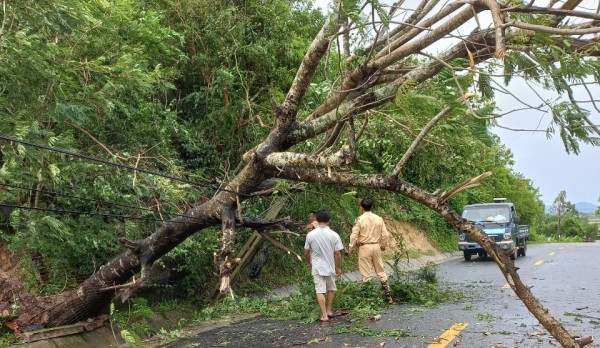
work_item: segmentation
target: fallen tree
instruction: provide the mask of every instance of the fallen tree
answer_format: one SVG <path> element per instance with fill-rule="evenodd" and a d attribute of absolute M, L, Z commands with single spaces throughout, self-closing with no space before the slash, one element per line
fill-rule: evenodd
<path fill-rule="evenodd" d="M 453 226 L 476 240 L 495 261 L 513 290 L 542 325 L 565 347 L 578 347 L 581 343 L 544 308 L 522 281 L 508 255 L 487 239 L 484 233 L 472 223 L 461 218 L 447 202 L 451 197 L 478 184 L 492 173 L 485 173 L 441 193 L 431 193 L 400 178 L 402 171 L 415 149 L 431 129 L 456 107 L 466 108 L 466 117 L 479 117 L 470 107 L 475 91 L 466 91 L 456 82 L 456 101 L 433 116 L 391 172 L 359 173 L 354 167 L 360 158 L 359 142 L 368 124 L 365 118 L 369 112 L 394 101 L 401 87 L 415 87 L 447 70 L 456 78 L 457 74 L 494 74 L 480 67 L 489 62 L 499 65 L 509 52 L 520 52 L 560 90 L 569 89 L 568 78 L 584 80 L 587 76 L 568 76 L 572 72 L 561 70 L 561 65 L 576 61 L 600 72 L 597 63 L 586 58 L 598 55 L 598 37 L 590 35 L 600 32 L 599 16 L 593 12 L 576 10 L 581 1 L 569 1 L 559 9 L 534 7 L 532 1 L 528 5 L 502 4 L 492 0 L 457 1 L 438 8 L 438 1 L 423 0 L 405 21 L 396 21 L 400 7 L 392 6 L 387 14 L 373 15 L 369 21 L 355 15 L 357 8 L 382 8 L 378 1 L 368 1 L 351 8 L 340 1 L 308 48 L 284 101 L 273 109 L 274 122 L 268 135 L 243 156 L 239 168 L 212 197 L 195 205 L 139 241 L 119 240 L 126 250 L 101 267 L 74 290 L 41 299 L 33 298 L 26 290 L 0 274 L 0 284 L 5 284 L 0 295 L 0 311 L 19 301 L 19 326 L 42 324 L 52 326 L 68 324 L 94 316 L 108 307 L 115 293 L 101 289 L 116 289 L 136 276 L 143 279 L 154 262 L 192 235 L 210 226 L 221 226 L 222 247 L 216 258 L 220 272 L 221 292 L 228 291 L 230 273 L 236 258 L 233 248 L 238 225 L 252 225 L 252 221 L 242 218 L 241 203 L 265 189 L 260 183 L 273 178 L 328 185 L 385 190 L 405 196 L 435 211 Z M 573 97 L 569 100 L 580 111 L 577 118 L 556 112 L 556 121 L 568 149 L 577 151 L 577 140 L 589 141 L 592 134 L 600 132 Z M 340 66 L 334 79 L 330 79 L 330 96 L 320 105 L 306 113 L 303 102 L 315 74 L 320 66 L 326 65 L 331 56 L 335 56 Z M 373 26 L 372 42 L 361 49 L 355 47 L 348 34 L 365 25 Z M 486 29 L 476 26 L 467 37 L 455 35 L 457 29 L 476 23 L 482 15 L 489 15 L 494 28 Z M 439 54 L 425 53 L 425 49 L 445 38 L 457 41 L 451 47 Z M 299 152 L 296 146 L 312 139 L 321 139 L 320 146 L 309 152 Z M 595 85 L 599 74 L 591 74 Z M 299 118 L 301 109 L 308 116 Z M 364 119 L 360 129 L 357 123 Z M 577 19 L 567 23 L 567 18 Z M 261 222 L 266 225 L 276 222 Z"/>

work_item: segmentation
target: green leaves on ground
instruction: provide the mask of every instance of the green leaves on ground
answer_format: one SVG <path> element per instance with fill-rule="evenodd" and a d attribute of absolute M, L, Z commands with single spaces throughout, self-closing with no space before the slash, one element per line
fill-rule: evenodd
<path fill-rule="evenodd" d="M 257 312 L 276 319 L 297 320 L 308 322 L 315 322 L 321 315 L 316 299 L 312 279 L 307 279 L 299 285 L 301 291 L 293 293 L 288 298 L 244 297 L 235 301 L 228 297 L 215 306 L 209 306 L 199 312 L 197 318 L 199 320 L 206 320 L 232 316 L 241 312 Z M 393 276 L 388 280 L 396 303 L 406 303 L 430 306 L 443 302 L 460 300 L 464 298 L 461 293 L 438 286 L 434 266 L 430 265 L 418 271 Z M 380 284 L 375 281 L 364 283 L 350 283 L 338 280 L 334 303 L 334 310 L 349 310 L 348 319 L 363 319 L 381 312 L 388 306 L 385 300 L 385 296 Z"/>

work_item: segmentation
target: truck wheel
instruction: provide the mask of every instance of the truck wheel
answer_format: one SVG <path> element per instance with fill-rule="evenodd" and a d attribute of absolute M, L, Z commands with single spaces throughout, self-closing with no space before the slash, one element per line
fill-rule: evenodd
<path fill-rule="evenodd" d="M 471 259 L 472 254 L 470 252 L 466 251 L 464 251 L 463 254 L 464 254 L 464 258 L 466 261 L 470 261 Z"/>
<path fill-rule="evenodd" d="M 527 245 L 526 241 L 523 241 L 523 246 L 520 248 L 521 252 L 521 256 L 526 256 L 527 246 Z"/>

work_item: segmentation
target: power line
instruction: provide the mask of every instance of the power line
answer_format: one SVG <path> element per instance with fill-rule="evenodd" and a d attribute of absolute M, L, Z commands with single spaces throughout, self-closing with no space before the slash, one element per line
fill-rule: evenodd
<path fill-rule="evenodd" d="M 59 192 L 39 189 L 31 188 L 23 186 L 17 185 L 12 184 L 0 183 L 0 186 L 38 192 L 58 196 L 62 196 L 87 201 L 95 202 L 108 205 L 128 208 L 132 209 L 141 210 L 172 216 L 178 216 L 188 218 L 194 218 L 192 217 L 176 213 L 171 213 L 143 207 L 140 207 L 124 204 L 109 202 L 101 200 L 73 195 Z"/>
<path fill-rule="evenodd" d="M 121 168 L 132 170 L 152 175 L 166 178 L 172 180 L 189 184 L 194 186 L 201 187 L 211 188 L 216 190 L 228 192 L 237 194 L 241 196 L 252 196 L 245 194 L 239 193 L 233 190 L 225 189 L 214 185 L 195 182 L 180 178 L 144 169 L 142 169 L 128 165 L 112 162 L 99 158 L 57 148 L 42 145 L 23 140 L 1 135 L 0 134 L 0 139 L 12 142 L 14 142 L 40 149 L 50 151 L 84 159 Z"/>
<path fill-rule="evenodd" d="M 153 222 L 168 223 L 176 223 L 189 224 L 194 222 L 190 222 L 167 220 L 163 220 L 148 218 L 130 216 L 105 213 L 86 212 L 66 210 L 59 209 L 45 208 L 22 206 L 19 205 L 3 204 L 0 203 L 0 207 L 29 210 L 51 212 L 76 215 L 100 216 L 103 217 L 112 217 L 127 220 L 137 220 Z"/>

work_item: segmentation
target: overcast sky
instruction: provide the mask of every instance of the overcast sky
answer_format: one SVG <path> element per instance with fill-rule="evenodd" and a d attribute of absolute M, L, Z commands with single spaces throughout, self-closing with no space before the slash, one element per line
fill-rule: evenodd
<path fill-rule="evenodd" d="M 597 205 L 600 194 L 600 148 L 589 145 L 580 144 L 580 155 L 567 154 L 559 135 L 555 134 L 551 139 L 547 139 L 545 133 L 539 132 L 515 132 L 496 127 L 491 130 L 500 136 L 501 140 L 514 153 L 515 164 L 514 169 L 533 181 L 535 186 L 539 188 L 544 202 L 552 202 L 561 190 L 566 190 L 568 200 L 574 203 L 581 202 L 589 202 Z M 550 122 L 551 115 L 529 110 L 517 112 L 504 116 L 498 124 L 512 128 L 531 129 L 546 129 Z M 517 86 L 515 90 L 519 91 L 519 96 L 539 106 L 541 100 L 529 89 Z M 512 99 L 497 93 L 496 97 L 499 108 L 508 110 L 513 109 L 515 103 Z M 600 115 L 592 108 L 593 112 L 589 117 L 596 124 L 600 123 Z M 599 88 L 595 88 L 596 96 L 600 96 Z"/>
<path fill-rule="evenodd" d="M 600 148 L 582 144 L 580 146 L 581 151 L 579 155 L 567 154 L 558 133 L 548 140 L 545 132 L 517 132 L 495 127 L 492 130 L 513 153 L 515 162 L 514 171 L 521 173 L 533 181 L 535 187 L 539 188 L 543 202 L 552 202 L 561 190 L 566 190 L 568 200 L 574 203 L 581 202 L 589 202 L 597 205 L 600 194 Z M 529 110 L 512 113 L 501 118 L 498 123 L 503 126 L 518 129 L 532 129 L 545 130 L 549 125 L 551 116 L 535 110 Z M 509 90 L 519 96 L 521 100 L 536 106 L 542 104 L 542 100 L 524 83 L 517 80 L 509 86 Z M 496 93 L 497 106 L 504 112 L 524 107 L 512 97 Z M 596 124 L 600 124 L 600 115 L 590 104 L 586 104 L 591 112 L 590 119 Z M 536 87 L 537 92 L 545 99 L 553 99 L 553 95 Z M 332 1 L 329 0 L 316 0 L 315 4 L 323 9 Z M 426 50 L 432 53 L 445 49 L 447 45 L 438 45 Z M 589 97 L 585 91 L 581 90 L 575 97 L 582 100 Z M 594 0 L 584 0 L 583 5 L 595 8 Z M 600 95 L 600 89 L 597 85 L 592 91 L 597 100 Z M 468 33 L 472 28 L 460 28 L 461 33 Z M 479 18 L 485 22 L 485 18 Z"/>

